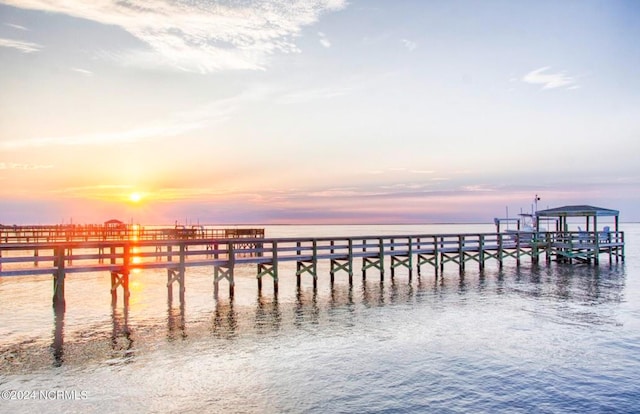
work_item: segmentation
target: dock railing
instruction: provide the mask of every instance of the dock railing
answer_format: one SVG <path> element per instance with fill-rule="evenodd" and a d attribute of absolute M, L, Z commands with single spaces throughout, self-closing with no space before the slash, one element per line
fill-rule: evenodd
<path fill-rule="evenodd" d="M 315 287 L 318 279 L 318 261 L 328 261 L 331 283 L 337 273 L 347 273 L 350 284 L 357 265 L 356 260 L 360 260 L 363 279 L 368 269 L 376 269 L 383 281 L 386 270 L 390 268 L 392 278 L 397 267 L 407 268 L 410 280 L 414 267 L 420 276 L 422 265 L 434 267 L 436 275 L 444 270 L 445 263 L 455 263 L 462 272 L 468 262 L 476 262 L 481 271 L 487 261 L 494 260 L 501 266 L 505 259 L 515 259 L 519 265 L 522 258 L 528 256 L 534 264 L 544 254 L 548 263 L 553 256 L 559 261 L 598 261 L 599 253 L 608 253 L 610 261 L 624 259 L 624 232 L 595 233 L 571 232 L 510 233 L 437 234 L 341 237 L 292 238 L 235 237 L 231 238 L 200 238 L 189 233 L 184 237 L 153 239 L 134 237 L 124 240 L 57 241 L 0 243 L 0 277 L 34 275 L 53 275 L 55 290 L 54 301 L 63 302 L 65 275 L 70 273 L 111 272 L 113 301 L 117 288 L 123 286 L 127 298 L 129 274 L 146 269 L 167 269 L 167 288 L 177 281 L 183 295 L 185 270 L 189 267 L 212 266 L 214 287 L 217 295 L 219 281 L 228 280 L 230 293 L 233 297 L 235 267 L 242 265 L 257 265 L 258 289 L 262 288 L 262 277 L 271 276 L 276 293 L 279 279 L 279 264 L 295 261 L 297 285 L 301 284 L 301 277 L 306 274 L 311 275 Z"/>
<path fill-rule="evenodd" d="M 22 226 L 0 225 L 0 243 L 35 243 L 89 241 L 145 240 L 199 239 L 226 238 L 261 238 L 265 236 L 264 228 L 222 228 L 206 226 L 182 226 L 178 225 L 171 227 L 145 227 L 134 224 L 124 224 L 116 226 L 89 224 L 90 225 L 36 225 Z"/>

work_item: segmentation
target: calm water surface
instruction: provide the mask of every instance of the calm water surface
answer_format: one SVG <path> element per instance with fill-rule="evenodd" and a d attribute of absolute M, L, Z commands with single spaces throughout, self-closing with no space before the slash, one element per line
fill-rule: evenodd
<path fill-rule="evenodd" d="M 351 287 L 345 273 L 337 273 L 335 285 L 329 286 L 328 263 L 321 263 L 318 290 L 314 291 L 308 274 L 299 292 L 295 285 L 295 263 L 280 266 L 280 290 L 276 299 L 266 278 L 262 296 L 257 293 L 254 265 L 237 270 L 235 299 L 213 298 L 212 269 L 187 269 L 185 303 L 167 301 L 166 273 L 150 271 L 132 274 L 130 307 L 111 307 L 109 274 L 69 275 L 66 282 L 67 312 L 56 316 L 51 307 L 52 282 L 50 276 L 0 279 L 0 391 L 33 392 L 67 391 L 67 398 L 15 400 L 0 400 L 0 412 L 102 412 L 349 413 L 452 412 L 566 413 L 639 412 L 640 388 L 640 224 L 622 224 L 627 241 L 626 262 L 609 264 L 606 258 L 598 265 L 531 264 L 527 258 L 519 268 L 509 259 L 501 270 L 492 263 L 481 273 L 470 264 L 462 276 L 452 263 L 439 278 L 425 265 L 420 278 L 399 270 L 393 280 L 388 273 L 383 284 L 376 273 L 368 270 L 366 282 L 356 273 Z M 360 235 L 494 231 L 490 225 L 426 226 L 267 226 L 267 237 Z"/>

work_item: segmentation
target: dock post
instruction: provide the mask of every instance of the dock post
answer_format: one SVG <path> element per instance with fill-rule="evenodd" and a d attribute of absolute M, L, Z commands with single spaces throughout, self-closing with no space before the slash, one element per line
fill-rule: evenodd
<path fill-rule="evenodd" d="M 498 256 L 499 268 L 502 269 L 503 265 L 503 258 L 504 254 L 503 245 L 504 237 L 503 233 L 497 233 L 498 237 L 498 250 L 497 254 Z"/>
<path fill-rule="evenodd" d="M 384 243 L 383 238 L 379 238 L 379 248 L 378 252 L 379 256 L 378 257 L 379 262 L 380 280 L 382 283 L 384 280 Z"/>
<path fill-rule="evenodd" d="M 410 283 L 412 279 L 413 265 L 413 242 L 411 237 L 409 237 L 408 240 L 408 275 L 409 281 Z"/>
<path fill-rule="evenodd" d="M 296 282 L 298 290 L 301 286 L 301 282 L 300 265 L 301 265 L 300 261 L 297 261 Z M 301 242 L 297 240 L 296 245 L 297 249 L 296 251 L 296 255 L 301 255 L 301 251 L 300 246 L 301 248 Z"/>
<path fill-rule="evenodd" d="M 353 283 L 353 239 L 349 237 L 348 244 L 348 251 L 349 259 L 348 257 L 349 265 L 348 274 L 350 287 Z"/>
<path fill-rule="evenodd" d="M 314 239 L 313 242 L 313 284 L 314 292 L 316 288 L 317 290 L 317 278 L 318 280 L 317 273 L 317 240 Z"/>
<path fill-rule="evenodd" d="M 458 236 L 459 252 L 459 268 L 460 272 L 464 272 L 465 268 L 465 262 L 466 262 L 464 246 L 465 244 L 465 236 L 460 235 Z"/>
<path fill-rule="evenodd" d="M 183 242 L 180 246 L 180 255 L 179 278 L 179 285 L 180 303 L 184 302 L 185 288 L 185 254 L 187 247 Z"/>
<path fill-rule="evenodd" d="M 277 296 L 279 284 L 278 277 L 278 257 L 277 242 L 274 241 L 272 245 L 272 273 L 274 288 L 274 294 Z"/>
<path fill-rule="evenodd" d="M 479 242 L 478 240 L 479 246 L 479 253 L 478 251 L 479 257 L 479 269 L 480 271 L 484 270 L 485 266 L 485 242 L 484 235 L 480 234 L 482 235 L 479 235 Z"/>
<path fill-rule="evenodd" d="M 73 264 L 73 250 L 72 248 L 68 248 L 67 255 L 68 264 L 71 265 Z"/>
<path fill-rule="evenodd" d="M 440 274 L 443 274 L 444 270 L 445 256 L 443 249 L 444 251 L 444 238 L 442 235 L 440 238 Z M 436 271 L 436 275 L 437 277 L 437 273 Z"/>
<path fill-rule="evenodd" d="M 439 265 L 438 261 L 439 255 L 439 247 L 436 236 L 434 236 L 433 241 L 433 263 L 434 271 L 436 278 L 438 277 L 439 273 Z"/>
<path fill-rule="evenodd" d="M 66 309 L 65 294 L 65 248 L 59 245 L 54 251 L 55 260 L 53 265 L 57 268 L 53 276 L 53 305 L 55 309 L 62 312 Z"/>
<path fill-rule="evenodd" d="M 419 253 L 418 252 L 416 259 L 417 259 L 417 263 L 416 266 L 418 278 L 420 278 L 421 274 L 421 258 Z M 420 238 L 417 238 L 417 243 L 416 247 L 419 252 L 421 248 L 420 240 L 421 242 Z"/>
<path fill-rule="evenodd" d="M 395 255 L 394 257 L 393 252 L 395 249 L 394 244 L 394 240 L 392 237 L 390 240 L 391 248 L 390 246 L 391 254 L 391 262 L 390 273 L 391 279 L 394 279 L 395 275 Z"/>
<path fill-rule="evenodd" d="M 228 274 L 229 288 L 229 295 L 232 299 L 234 297 L 235 283 L 234 278 L 235 256 L 235 247 L 232 242 L 228 245 L 229 249 L 229 270 Z"/>

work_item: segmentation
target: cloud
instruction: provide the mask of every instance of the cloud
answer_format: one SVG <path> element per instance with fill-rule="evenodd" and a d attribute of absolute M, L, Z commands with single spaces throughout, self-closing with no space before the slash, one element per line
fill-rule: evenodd
<path fill-rule="evenodd" d="M 260 89 L 252 89 L 233 97 L 217 100 L 204 105 L 193 108 L 188 111 L 180 112 L 166 118 L 157 120 L 143 125 L 120 131 L 101 132 L 81 135 L 54 137 L 42 137 L 0 142 L 0 149 L 11 150 L 23 148 L 33 148 L 51 146 L 106 145 L 121 143 L 130 143 L 154 139 L 178 136 L 193 131 L 201 129 L 207 126 L 227 120 L 232 113 L 236 111 L 243 102 L 253 101 L 261 99 L 266 92 Z"/>
<path fill-rule="evenodd" d="M 128 143 L 135 142 L 146 139 L 175 136 L 201 127 L 201 125 L 194 123 L 179 124 L 161 123 L 153 123 L 153 126 L 144 126 L 122 131 L 116 132 L 97 133 L 82 135 L 58 137 L 47 137 L 8 141 L 0 143 L 0 147 L 8 150 L 24 148 L 33 148 L 51 146 L 103 145 L 108 145 L 116 143 Z"/>
<path fill-rule="evenodd" d="M 401 41 L 405 47 L 405 48 L 411 52 L 412 52 L 416 49 L 418 45 L 414 42 L 410 40 L 406 39 L 401 39 Z"/>
<path fill-rule="evenodd" d="M 345 87 L 330 87 L 328 88 L 319 88 L 303 90 L 288 93 L 276 99 L 276 102 L 283 104 L 295 104 L 308 102 L 318 100 L 330 99 L 346 95 L 352 92 L 353 88 Z"/>
<path fill-rule="evenodd" d="M 575 79 L 567 75 L 563 72 L 553 73 L 545 73 L 550 69 L 549 65 L 532 71 L 526 74 L 521 80 L 527 83 L 543 85 L 542 89 L 552 89 L 566 87 L 566 89 L 575 89 L 579 87 L 576 83 Z"/>
<path fill-rule="evenodd" d="M 5 25 L 16 29 L 24 31 L 28 31 L 29 29 L 23 26 L 16 24 L 9 23 L 5 23 Z"/>
<path fill-rule="evenodd" d="M 141 0 L 134 2 L 114 0 L 91 2 L 84 0 L 2 0 L 15 7 L 59 13 L 120 27 L 148 45 L 148 51 L 131 51 L 122 55 L 130 62 L 145 64 L 152 62 L 191 72 L 205 73 L 223 70 L 265 70 L 267 58 L 275 53 L 294 53 L 298 51 L 293 39 L 298 36 L 303 27 L 317 22 L 323 13 L 340 10 L 347 6 L 346 0 L 247 0 L 242 2 L 226 0 L 181 0 L 168 2 L 164 0 Z"/>
<path fill-rule="evenodd" d="M 16 40 L 12 39 L 0 38 L 0 47 L 4 47 L 13 48 L 18 50 L 24 53 L 28 53 L 37 52 L 41 50 L 42 46 L 38 44 L 30 42 Z"/>
<path fill-rule="evenodd" d="M 0 162 L 0 170 L 28 170 L 45 169 L 49 169 L 54 167 L 51 165 L 31 164 L 17 163 L 12 163 Z"/>
<path fill-rule="evenodd" d="M 319 41 L 322 46 L 326 48 L 330 48 L 331 46 L 331 42 L 327 39 L 325 34 L 321 32 L 318 32 L 320 39 Z"/>
<path fill-rule="evenodd" d="M 91 76 L 94 74 L 91 71 L 79 68 L 71 68 L 71 70 L 77 72 L 86 76 Z"/>

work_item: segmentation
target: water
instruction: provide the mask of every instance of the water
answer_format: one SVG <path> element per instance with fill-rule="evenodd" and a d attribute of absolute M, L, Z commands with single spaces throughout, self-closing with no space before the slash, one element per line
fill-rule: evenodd
<path fill-rule="evenodd" d="M 329 284 L 328 263 L 321 263 L 318 290 L 314 293 L 308 274 L 299 293 L 295 286 L 295 263 L 281 266 L 278 298 L 274 298 L 271 284 L 265 279 L 262 296 L 257 295 L 254 266 L 239 269 L 236 275 L 236 298 L 231 302 L 224 294 L 217 300 L 213 299 L 212 269 L 188 269 L 185 303 L 168 303 L 164 271 L 132 274 L 132 294 L 128 311 L 123 308 L 121 298 L 115 309 L 111 307 L 109 274 L 68 275 L 66 287 L 67 312 L 57 320 L 51 308 L 51 277 L 8 278 L 0 280 L 0 391 L 28 392 L 28 399 L 0 401 L 0 412 L 150 412 L 301 413 L 504 412 L 579 413 L 637 412 L 640 385 L 640 224 L 623 224 L 627 242 L 625 263 L 610 265 L 605 257 L 599 266 L 547 264 L 533 266 L 527 258 L 519 268 L 509 259 L 501 270 L 491 261 L 482 273 L 469 263 L 463 276 L 452 263 L 438 279 L 427 265 L 420 278 L 399 269 L 393 281 L 387 271 L 384 283 L 370 269 L 364 282 L 357 271 L 351 288 L 346 274 L 338 272 L 333 288 Z M 444 226 L 278 226 L 266 228 L 267 237 L 493 231 L 492 225 L 452 225 Z"/>

